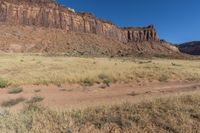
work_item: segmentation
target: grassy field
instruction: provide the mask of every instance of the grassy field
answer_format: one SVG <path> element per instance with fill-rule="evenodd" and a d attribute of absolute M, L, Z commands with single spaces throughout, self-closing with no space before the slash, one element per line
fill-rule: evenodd
<path fill-rule="evenodd" d="M 102 132 L 103 133 L 107 132 L 114 133 L 122 132 L 126 133 L 135 132 L 148 132 L 171 133 L 169 132 L 178 133 L 186 133 L 199 132 L 200 126 L 200 93 L 196 94 L 192 93 L 194 94 L 190 94 L 179 96 L 169 97 L 136 104 L 124 103 L 126 104 L 112 106 L 108 107 L 100 107 L 84 109 L 85 110 L 67 111 L 69 112 L 51 110 L 32 103 L 26 106 L 26 107 L 22 112 L 18 113 L 11 113 L 7 112 L 1 113 L 0 118 L 0 131 L 4 133 L 16 132 L 25 133 L 47 133 L 51 132 L 56 133 L 70 133 L 74 132 L 89 133 L 98 133 Z"/>
<path fill-rule="evenodd" d="M 28 100 L 28 101 L 22 97 L 15 97 L 15 98 L 2 103 L 2 107 L 10 107 L 21 102 L 24 102 L 25 108 L 16 113 L 4 110 L 8 108 L 0 108 L 0 132 L 7 133 L 19 133 L 47 133 L 51 132 L 56 133 L 74 133 L 78 132 L 85 133 L 101 133 L 109 132 L 114 133 L 123 132 L 127 133 L 134 132 L 158 132 L 162 133 L 171 132 L 175 133 L 184 132 L 199 132 L 200 126 L 200 91 L 195 92 L 188 92 L 183 95 L 171 95 L 158 99 L 152 98 L 152 100 L 136 104 L 130 103 L 126 103 L 119 105 L 107 106 L 68 111 L 52 109 L 38 105 L 44 98 L 39 96 L 36 96 Z M 11 54 L 2 54 L 0 57 L 0 88 L 4 88 L 10 86 L 8 90 L 9 95 L 17 95 L 23 93 L 24 88 L 18 87 L 22 85 L 31 84 L 37 85 L 42 84 L 54 84 L 59 86 L 65 83 L 72 83 L 86 85 L 92 85 L 98 83 L 103 83 L 107 85 L 117 82 L 151 82 L 156 81 L 160 82 L 175 81 L 200 81 L 200 60 L 189 60 L 167 59 L 156 58 L 154 59 L 128 58 L 97 58 L 54 56 Z"/>
<path fill-rule="evenodd" d="M 0 57 L 0 86 L 12 85 L 39 84 L 51 84 L 60 85 L 64 83 L 76 83 L 88 85 L 93 85 L 94 83 L 107 82 L 105 83 L 122 82 L 145 82 L 158 81 L 163 82 L 171 80 L 200 80 L 200 60 L 180 60 L 172 59 L 174 60 L 166 59 L 147 59 L 125 58 L 94 58 L 74 57 L 56 56 L 52 57 L 48 56 L 26 55 L 18 54 L 2 54 Z"/>

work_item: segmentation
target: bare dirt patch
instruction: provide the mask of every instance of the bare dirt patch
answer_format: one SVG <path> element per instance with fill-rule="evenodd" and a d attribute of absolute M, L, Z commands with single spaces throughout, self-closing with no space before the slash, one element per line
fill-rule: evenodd
<path fill-rule="evenodd" d="M 38 96 L 44 99 L 40 102 L 44 105 L 49 107 L 53 109 L 62 109 L 67 110 L 84 108 L 94 106 L 109 105 L 120 104 L 126 102 L 136 103 L 145 100 L 149 100 L 153 98 L 167 96 L 177 95 L 186 93 L 191 92 L 200 91 L 200 83 L 196 82 L 170 82 L 162 83 L 154 82 L 156 83 L 140 84 L 135 84 L 131 83 L 125 84 L 114 84 L 109 87 L 101 88 L 101 85 L 87 86 L 75 85 L 77 84 L 71 85 L 67 84 L 60 87 L 52 85 L 47 86 L 41 85 L 35 86 L 37 85 L 31 85 L 23 86 L 23 92 L 18 94 L 9 94 L 6 89 L 1 89 L 0 92 L 1 93 L 0 102 L 2 102 L 11 99 L 15 99 L 19 97 L 22 97 L 28 100 L 34 97 Z M 22 109 L 24 104 L 21 103 L 11 107 L 10 109 L 14 111 Z M 39 92 L 35 92 L 35 90 L 40 90 Z"/>

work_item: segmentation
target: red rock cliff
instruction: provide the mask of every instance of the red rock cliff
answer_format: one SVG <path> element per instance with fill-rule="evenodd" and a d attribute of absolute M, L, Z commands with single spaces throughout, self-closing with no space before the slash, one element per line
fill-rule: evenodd
<path fill-rule="evenodd" d="M 62 6 L 52 0 L 0 0 L 0 21 L 8 24 L 15 25 L 20 25 L 37 26 L 44 27 L 59 28 L 65 30 L 71 31 L 88 33 L 92 33 L 115 39 L 120 41 L 124 43 L 132 42 L 153 41 L 159 41 L 158 35 L 157 35 L 156 31 L 153 26 L 151 26 L 140 28 L 133 28 L 135 27 L 127 28 L 120 28 L 110 22 L 99 19 L 89 13 L 77 13 L 70 9 Z"/>

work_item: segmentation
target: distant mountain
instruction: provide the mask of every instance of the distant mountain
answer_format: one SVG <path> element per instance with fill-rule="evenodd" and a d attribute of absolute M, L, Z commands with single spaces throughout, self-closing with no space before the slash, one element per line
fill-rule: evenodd
<path fill-rule="evenodd" d="M 190 54 L 193 55 L 200 55 L 200 41 L 192 41 L 194 42 L 190 42 L 184 43 L 178 46 L 180 51 L 184 53 Z"/>

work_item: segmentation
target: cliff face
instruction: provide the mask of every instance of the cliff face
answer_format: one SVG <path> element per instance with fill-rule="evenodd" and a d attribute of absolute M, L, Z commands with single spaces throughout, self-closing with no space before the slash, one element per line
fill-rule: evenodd
<path fill-rule="evenodd" d="M 67 31 L 71 31 L 85 33 L 91 33 L 104 36 L 110 38 L 115 39 L 124 43 L 132 42 L 155 41 L 159 41 L 158 35 L 157 35 L 156 31 L 153 26 L 151 26 L 140 28 L 120 28 L 110 22 L 99 19 L 89 13 L 77 13 L 70 9 L 62 6 L 52 0 L 0 0 L 0 22 L 2 22 L 13 25 L 23 25 L 43 27 L 57 28 L 62 29 Z"/>

